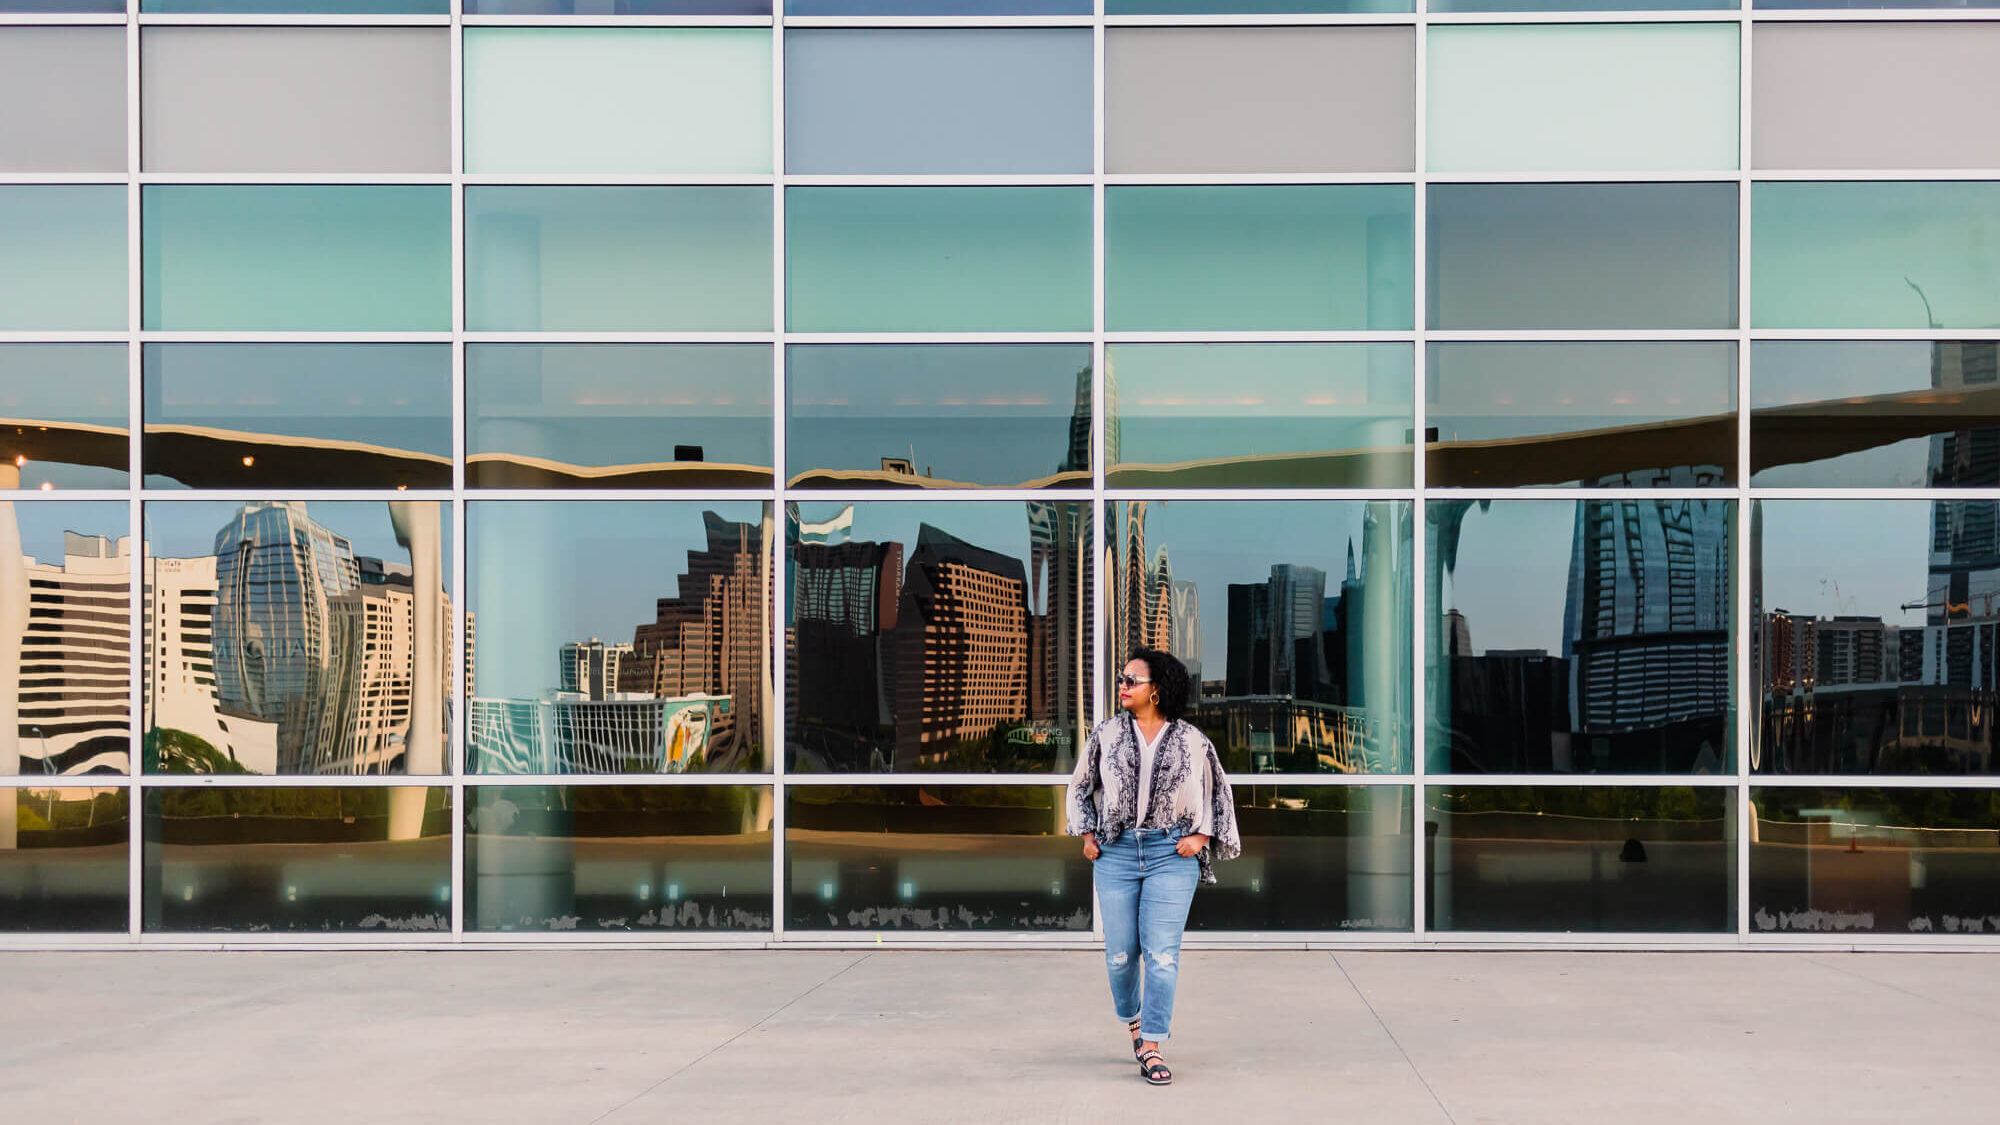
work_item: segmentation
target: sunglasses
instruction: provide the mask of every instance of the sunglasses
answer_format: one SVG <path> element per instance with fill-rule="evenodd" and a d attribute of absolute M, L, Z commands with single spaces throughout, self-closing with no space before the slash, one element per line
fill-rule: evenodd
<path fill-rule="evenodd" d="M 1134 676 L 1128 673 L 1120 673 L 1117 678 L 1117 683 L 1122 687 L 1131 687 L 1141 684 L 1151 683 L 1150 678 Z"/>

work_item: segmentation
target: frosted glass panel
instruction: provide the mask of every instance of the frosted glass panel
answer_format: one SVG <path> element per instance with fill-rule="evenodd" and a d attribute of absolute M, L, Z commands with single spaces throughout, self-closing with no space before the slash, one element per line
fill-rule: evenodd
<path fill-rule="evenodd" d="M 127 326 L 126 191 L 122 186 L 0 186 L 0 330 L 121 330 Z"/>
<path fill-rule="evenodd" d="M 371 331 L 446 331 L 451 328 L 450 191 L 444 186 L 207 186 L 151 185 L 143 188 L 144 328 L 168 330 Z M 111 189 L 123 207 L 123 190 Z"/>
<path fill-rule="evenodd" d="M 1090 172 L 1092 164 L 1093 42 L 1089 29 L 969 29 L 789 30 L 786 36 L 786 161 L 794 173 L 967 173 Z"/>
<path fill-rule="evenodd" d="M 796 331 L 1087 331 L 1091 328 L 1092 200 L 1087 187 L 797 188 L 787 192 L 787 294 L 789 327 Z"/>
<path fill-rule="evenodd" d="M 0 27 L 0 172 L 116 172 L 125 170 L 125 31 L 118 27 Z"/>
<path fill-rule="evenodd" d="M 1752 188 L 1752 326 L 1759 328 L 1987 328 L 2000 326 L 2000 182 L 1791 182 L 1758 184 Z"/>
<path fill-rule="evenodd" d="M 588 187 L 472 187 L 466 191 L 467 324 L 474 331 L 593 330 L 757 331 L 770 328 L 772 304 L 772 208 L 769 187 Z"/>
<path fill-rule="evenodd" d="M 1738 167 L 1738 28 L 1732 24 L 1651 24 L 1636 26 L 1449 26 L 1432 28 L 1429 41 L 1428 160 L 1432 170 L 1718 170 Z"/>
<path fill-rule="evenodd" d="M 467 29 L 465 47 L 466 160 L 469 172 L 657 173 L 770 172 L 772 168 L 771 31 L 752 28 L 479 28 Z"/>
<path fill-rule="evenodd" d="M 1929 24 L 1868 21 L 1864 23 L 1771 23 L 1760 27 L 1754 41 L 1753 162 L 1759 168 L 1831 169 L 1840 168 L 1991 168 L 2000 165 L 2000 133 L 1991 128 L 1994 110 L 2000 103 L 2000 24 L 1962 21 Z"/>
<path fill-rule="evenodd" d="M 1155 186 L 1110 188 L 1106 197 L 1106 322 L 1111 330 L 1270 330 L 1409 329 L 1413 318 L 1413 197 L 1410 187 L 1399 185 L 1349 186 Z"/>

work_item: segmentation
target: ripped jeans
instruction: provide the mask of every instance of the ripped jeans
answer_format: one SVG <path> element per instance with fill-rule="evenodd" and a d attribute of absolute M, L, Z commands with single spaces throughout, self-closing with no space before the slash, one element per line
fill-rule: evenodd
<path fill-rule="evenodd" d="M 1142 1016 L 1141 1035 L 1145 1040 L 1160 1041 L 1168 1038 L 1177 982 L 1181 941 L 1191 901 L 1199 878 L 1199 860 L 1176 854 L 1179 830 L 1131 830 L 1110 845 L 1103 846 L 1094 866 L 1094 881 L 1105 937 L 1107 970 L 1116 1013 L 1123 1023 Z"/>

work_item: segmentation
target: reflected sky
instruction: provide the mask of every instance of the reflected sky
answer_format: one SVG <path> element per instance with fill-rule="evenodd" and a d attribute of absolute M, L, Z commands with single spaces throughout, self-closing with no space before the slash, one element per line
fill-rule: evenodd
<path fill-rule="evenodd" d="M 1898 610 L 1902 603 L 1923 600 L 1927 588 L 1933 505 L 1927 501 L 1766 501 L 1759 501 L 1762 536 L 1762 610 L 1768 612 L 1782 608 L 1794 614 L 1828 618 L 1841 615 L 1881 616 L 1887 624 L 1923 625 L 1924 610 Z"/>
<path fill-rule="evenodd" d="M 115 540 L 130 535 L 128 505 L 117 501 L 67 501 L 45 502 L 22 501 L 14 504 L 14 511 L 20 530 L 23 553 L 39 563 L 61 565 L 64 558 L 64 532 L 101 536 Z"/>
<path fill-rule="evenodd" d="M 480 697 L 535 698 L 558 687 L 558 654 L 561 644 L 597 637 L 607 643 L 632 643 L 635 626 L 655 622 L 657 600 L 678 594 L 678 577 L 687 571 L 687 552 L 707 547 L 702 513 L 713 511 L 727 521 L 759 523 L 765 507 L 758 502 L 494 501 L 467 504 L 467 526 L 470 545 L 469 607 L 476 615 L 477 647 L 476 690 Z"/>
<path fill-rule="evenodd" d="M 144 419 L 147 426 L 205 427 L 323 441 L 352 442 L 449 458 L 451 454 L 451 357 L 449 344 L 159 344 L 146 346 L 144 357 Z"/>
<path fill-rule="evenodd" d="M 125 432 L 129 425 L 127 398 L 129 378 L 126 346 L 122 344 L 0 344 L 0 418 L 74 424 Z M 124 451 L 108 450 L 119 468 L 74 464 L 32 456 L 22 465 L 21 488 L 38 489 L 45 482 L 56 488 L 124 488 L 126 481 Z M 59 455 L 82 456 L 57 443 L 48 451 Z"/>
<path fill-rule="evenodd" d="M 1942 390 L 1948 393 L 1976 390 L 1981 377 L 1992 378 L 1992 344 L 1910 341 L 1759 341 L 1752 344 L 1751 399 L 1753 410 L 1817 403 L 1836 410 L 1844 401 Z M 1921 434 L 1811 461 L 1771 466 L 1754 473 L 1752 484 L 1771 487 L 1925 487 L 1931 485 L 1932 437 Z M 1949 432 L 1959 398 L 1927 406 L 1880 404 L 1871 408 L 1886 421 L 1905 423 L 1912 411 L 1934 419 L 1937 432 Z M 1760 427 L 1753 414 L 1753 453 L 1766 435 L 1775 436 L 1768 421 Z M 1824 428 L 1828 423 L 1806 421 L 1802 427 Z M 1869 405 L 1855 402 L 1853 406 L 1867 412 Z M 1846 434 L 1828 433 L 1836 443 Z"/>
<path fill-rule="evenodd" d="M 818 469 L 880 471 L 883 458 L 909 458 L 917 474 L 941 480 L 994 485 L 1021 484 L 1065 470 L 1088 472 L 1088 431 L 1083 431 L 1085 461 L 1070 466 L 1073 416 L 1089 417 L 1089 345 L 794 346 L 787 350 L 788 474 Z"/>
<path fill-rule="evenodd" d="M 1427 422 L 1438 429 L 1440 441 L 1477 441 L 1640 424 L 1644 422 L 1725 413 L 1733 409 L 1737 381 L 1734 344 L 1723 343 L 1515 343 L 1429 344 L 1427 372 Z"/>

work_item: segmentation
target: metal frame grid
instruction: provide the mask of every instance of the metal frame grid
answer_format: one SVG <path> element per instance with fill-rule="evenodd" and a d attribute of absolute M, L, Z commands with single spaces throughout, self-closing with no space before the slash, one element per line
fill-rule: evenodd
<path fill-rule="evenodd" d="M 1753 38 L 1758 23 L 2000 21 L 2000 11 L 1927 9 L 1768 11 L 1434 13 L 1420 0 L 1414 12 L 1379 14 L 1108 16 L 1099 0 L 1095 16 L 787 17 L 779 0 L 771 17 L 467 15 L 455 0 L 448 15 L 142 15 L 132 0 L 125 15 L 0 13 L 0 26 L 125 26 L 127 171 L 78 174 L 0 173 L 0 184 L 108 184 L 127 188 L 128 330 L 123 332 L 0 332 L 0 342 L 110 342 L 127 346 L 131 476 L 128 489 L 0 493 L 21 502 L 100 500 L 126 502 L 136 547 L 147 501 L 296 499 L 300 492 L 196 492 L 142 487 L 143 344 L 154 342 L 437 342 L 451 345 L 454 466 L 450 490 L 311 490 L 310 500 L 431 499 L 450 505 L 458 611 L 467 608 L 467 500 L 761 500 L 782 521 L 787 499 L 914 502 L 1066 500 L 1093 505 L 1093 661 L 1106 670 L 1108 505 L 1120 500 L 1396 500 L 1410 503 L 1413 517 L 1412 770 L 1381 775 L 1258 774 L 1259 785 L 1397 787 L 1409 793 L 1418 827 L 1412 838 L 1413 928 L 1409 933 L 1239 932 L 1189 934 L 1191 947 L 1306 948 L 1990 948 L 1993 939 L 1971 936 L 1752 933 L 1749 922 L 1751 788 L 2000 789 L 2000 777 L 1765 776 L 1751 774 L 1749 748 L 1756 735 L 1749 559 L 1752 504 L 1763 498 L 1994 499 L 1978 489 L 1790 489 L 1749 487 L 1751 340 L 2000 340 L 2000 330 L 1751 330 L 1751 190 L 1764 181 L 1967 180 L 2000 177 L 1996 170 L 1751 170 Z M 465 774 L 464 629 L 454 629 L 448 662 L 456 688 L 447 777 L 210 776 L 148 775 L 136 769 L 146 676 L 142 552 L 131 552 L 131 733 L 136 768 L 129 777 L 0 776 L 2 788 L 115 788 L 130 795 L 129 923 L 126 935 L 0 935 L 0 948 L 309 948 L 569 945 L 718 948 L 772 945 L 841 948 L 884 943 L 937 948 L 1078 947 L 1102 936 L 1070 933 L 786 932 L 785 795 L 790 784 L 1062 786 L 1067 779 L 1043 774 L 787 775 L 783 756 L 785 590 L 781 533 L 773 563 L 770 708 L 778 733 L 771 772 L 733 775 L 589 776 Z M 1103 373 L 1109 343 L 1396 342 L 1414 349 L 1413 433 L 1425 434 L 1427 343 L 1454 341 L 1614 341 L 1728 341 L 1737 347 L 1737 472 L 1733 487 L 1704 489 L 1431 489 L 1419 446 L 1409 489 L 1110 489 L 1105 483 Z M 1441 498 L 1735 500 L 1736 721 L 1734 776 L 1611 775 L 1432 776 L 1426 766 L 1426 501 Z M 1718 182 L 1738 185 L 1738 326 L 1696 331 L 1435 331 L 1426 326 L 1428 190 L 1433 183 L 1577 183 L 1582 182 Z M 1735 24 L 1739 29 L 1738 167 L 1734 170 L 1432 174 L 1427 169 L 1428 31 L 1433 25 Z M 367 333 L 146 331 L 142 326 L 141 188 L 162 184 L 435 184 L 451 189 L 452 326 L 449 332 Z M 465 305 L 465 187 L 484 184 L 762 184 L 773 187 L 773 331 L 749 333 L 631 332 L 468 332 Z M 1302 184 L 1408 184 L 1414 193 L 1414 331 L 1109 332 L 1104 317 L 1105 190 L 1128 184 Z M 483 27 L 740 27 L 772 29 L 772 174 L 642 176 L 468 174 L 464 159 L 464 29 Z M 773 793 L 773 931 L 741 934 L 467 933 L 464 915 L 465 799 L 470 788 L 533 785 L 771 786 Z M 1042 494 L 1018 489 L 908 493 L 788 489 L 785 470 L 784 356 L 788 343 L 1089 343 L 1093 374 L 1092 488 Z M 1090 175 L 788 175 L 784 162 L 786 28 L 1067 27 L 1091 30 L 1094 47 L 1094 161 Z M 1415 36 L 1415 170 L 1399 174 L 1136 174 L 1105 171 L 1106 36 L 1120 27 L 1408 26 Z M 722 342 L 770 344 L 773 363 L 773 486 L 765 490 L 467 490 L 465 482 L 465 351 L 467 343 Z M 141 156 L 141 34 L 146 27 L 438 27 L 450 35 L 450 172 L 439 174 L 204 174 L 143 172 Z M 447 934 L 160 934 L 143 932 L 143 801 L 147 791 L 191 787 L 389 787 L 414 784 L 446 787 L 451 795 L 452 931 Z M 1089 187 L 1093 198 L 1093 329 L 1087 333 L 807 333 L 786 331 L 786 188 L 824 185 L 1036 185 Z M 1734 794 L 1735 934 L 1429 932 L 1424 923 L 1429 886 L 1422 820 L 1431 784 L 1562 788 L 1671 786 L 1722 789 Z M 1109 701 L 1102 681 L 1089 700 L 1093 719 L 1104 716 Z"/>

